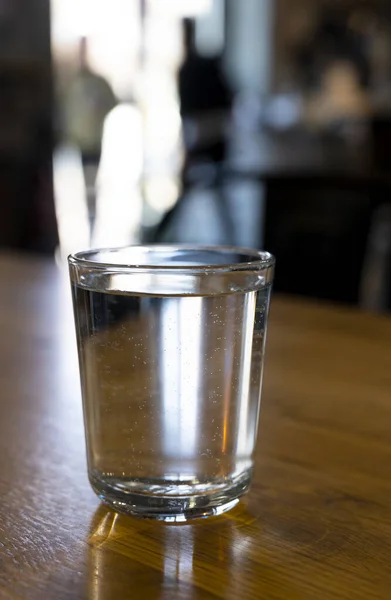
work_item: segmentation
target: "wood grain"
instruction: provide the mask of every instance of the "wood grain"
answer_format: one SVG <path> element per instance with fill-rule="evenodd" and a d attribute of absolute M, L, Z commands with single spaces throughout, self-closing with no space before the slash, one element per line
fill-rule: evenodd
<path fill-rule="evenodd" d="M 389 599 L 391 591 L 390 549 L 391 545 L 391 358 L 391 320 L 334 307 L 324 307 L 295 300 L 273 299 L 255 481 L 250 495 L 228 514 L 189 525 L 168 525 L 117 515 L 99 504 L 87 481 L 76 353 L 67 278 L 49 262 L 11 257 L 0 258 L 0 377 L 1 389 L 0 418 L 0 598 L 11 599 L 186 599 L 348 600 Z"/>

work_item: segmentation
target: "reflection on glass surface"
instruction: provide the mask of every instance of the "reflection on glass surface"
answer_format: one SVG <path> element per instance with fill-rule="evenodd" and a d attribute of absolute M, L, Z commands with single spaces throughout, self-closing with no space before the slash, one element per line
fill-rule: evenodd
<path fill-rule="evenodd" d="M 175 300 L 168 300 L 162 307 L 161 360 L 162 399 L 163 435 L 164 452 L 167 457 L 176 458 L 192 458 L 195 454 L 199 423 L 197 416 L 197 412 L 199 400 L 200 372 L 200 358 L 202 354 L 202 298 L 188 298 L 185 302 L 180 304 Z M 178 474 L 166 473 L 166 477 L 173 475 L 177 478 Z M 192 477 L 190 472 L 187 476 Z"/>
<path fill-rule="evenodd" d="M 243 365 L 242 374 L 239 384 L 238 395 L 240 399 L 239 404 L 239 418 L 237 440 L 237 456 L 246 456 L 249 451 L 252 452 L 251 444 L 252 442 L 249 438 L 249 412 L 251 408 L 251 397 L 252 391 L 250 387 L 251 383 L 251 372 L 253 365 L 252 355 L 253 351 L 253 328 L 256 305 L 256 299 L 255 295 L 248 295 L 245 300 L 244 313 L 244 335 L 242 340 L 241 357 L 241 364 Z"/>

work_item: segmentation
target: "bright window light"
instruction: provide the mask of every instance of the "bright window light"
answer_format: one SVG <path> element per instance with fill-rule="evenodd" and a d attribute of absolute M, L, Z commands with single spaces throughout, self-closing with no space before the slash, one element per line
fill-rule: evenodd
<path fill-rule="evenodd" d="M 162 0 L 150 0 L 150 5 L 153 10 L 166 13 L 169 12 L 180 17 L 192 17 L 201 15 L 209 12 L 212 7 L 212 0 L 171 0 L 168 2 L 162 2 Z"/>

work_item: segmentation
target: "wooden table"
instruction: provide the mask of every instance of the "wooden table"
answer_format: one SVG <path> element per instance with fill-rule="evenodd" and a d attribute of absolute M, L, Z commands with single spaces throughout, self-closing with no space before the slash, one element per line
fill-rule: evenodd
<path fill-rule="evenodd" d="M 1 389 L 0 418 L 0 599 L 182 599 L 353 600 L 390 599 L 391 595 L 391 319 L 275 298 L 272 312 L 256 472 L 252 493 L 232 511 L 223 516 L 187 525 L 169 525 L 119 516 L 100 505 L 87 483 L 77 361 L 66 273 L 61 274 L 54 265 L 37 259 L 0 258 L 0 369 Z"/>

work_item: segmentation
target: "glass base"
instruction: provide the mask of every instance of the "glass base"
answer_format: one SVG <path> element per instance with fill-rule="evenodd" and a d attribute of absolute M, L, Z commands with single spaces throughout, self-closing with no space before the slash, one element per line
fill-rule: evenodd
<path fill-rule="evenodd" d="M 223 484 L 203 484 L 189 485 L 175 484 L 171 481 L 165 482 L 161 481 L 141 480 L 136 481 L 117 478 L 105 478 L 94 473 L 90 473 L 90 482 L 95 492 L 103 502 L 118 512 L 145 518 L 150 518 L 168 522 L 185 522 L 192 519 L 202 518 L 219 515 L 233 508 L 238 502 L 240 497 L 248 491 L 251 478 L 251 469 L 237 477 Z"/>

